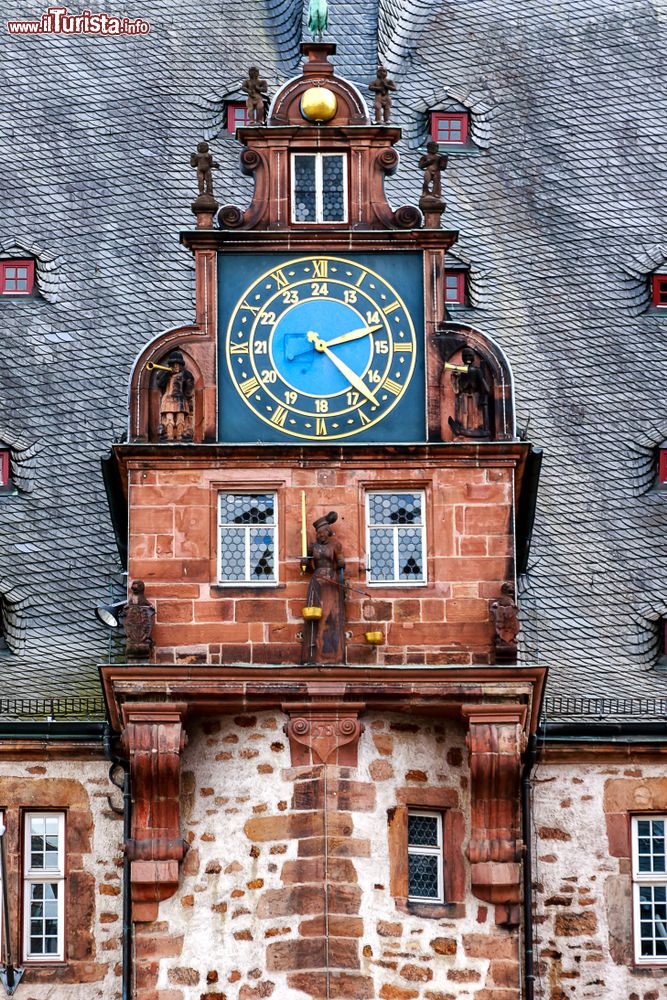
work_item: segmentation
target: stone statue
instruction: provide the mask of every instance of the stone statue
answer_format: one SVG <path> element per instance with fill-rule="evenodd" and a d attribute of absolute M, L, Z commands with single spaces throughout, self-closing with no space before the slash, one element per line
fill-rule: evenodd
<path fill-rule="evenodd" d="M 521 627 L 518 616 L 518 610 L 514 597 L 514 585 L 509 582 L 503 584 L 501 588 L 501 597 L 491 604 L 491 613 L 493 618 L 495 629 L 494 639 L 496 651 L 496 662 L 514 662 L 516 658 L 517 647 L 516 640 Z"/>
<path fill-rule="evenodd" d="M 191 372 L 186 368 L 183 354 L 179 351 L 172 351 L 167 360 L 168 371 L 159 371 L 156 382 L 161 392 L 160 407 L 160 439 L 170 441 L 192 441 L 194 436 L 194 378 Z"/>
<path fill-rule="evenodd" d="M 378 66 L 376 78 L 369 85 L 369 89 L 375 93 L 375 124 L 389 123 L 390 119 L 392 106 L 391 93 L 396 91 L 396 85 L 392 80 L 388 78 L 388 70 L 383 66 Z"/>
<path fill-rule="evenodd" d="M 212 169 L 219 169 L 219 164 L 213 158 L 209 151 L 209 147 L 206 141 L 198 142 L 196 153 L 191 154 L 191 166 L 197 170 L 197 174 L 199 194 L 213 195 L 213 184 Z"/>
<path fill-rule="evenodd" d="M 427 153 L 421 156 L 419 163 L 420 169 L 424 170 L 424 178 L 422 192 L 422 196 L 429 196 L 441 200 L 442 194 L 441 173 L 447 168 L 448 156 L 438 153 L 438 144 L 432 141 L 427 144 Z"/>
<path fill-rule="evenodd" d="M 455 398 L 455 414 L 448 418 L 449 426 L 456 435 L 470 438 L 483 439 L 490 437 L 489 410 L 489 398 L 491 388 L 480 366 L 474 364 L 475 352 L 471 347 L 464 347 L 462 353 L 462 361 L 467 370 L 453 370 L 451 377 Z"/>
<path fill-rule="evenodd" d="M 266 80 L 260 78 L 258 68 L 253 66 L 248 69 L 248 77 L 242 84 L 242 90 L 248 95 L 246 105 L 248 121 L 255 124 L 265 124 L 265 106 L 262 94 L 268 93 L 268 88 Z"/>
<path fill-rule="evenodd" d="M 140 580 L 133 580 L 130 589 L 130 595 L 127 602 L 121 609 L 119 615 L 120 620 L 124 626 L 126 638 L 126 654 L 128 658 L 137 659 L 147 659 L 150 655 L 153 644 L 151 635 L 155 613 L 155 609 L 145 596 L 145 583 Z"/>
<path fill-rule="evenodd" d="M 302 570 L 311 570 L 313 574 L 308 589 L 306 603 L 309 608 L 321 608 L 322 614 L 320 619 L 305 620 L 302 645 L 302 663 L 312 664 L 329 663 L 345 663 L 345 592 L 344 569 L 345 563 L 341 543 L 336 538 L 331 526 L 338 518 L 337 513 L 333 511 L 313 522 L 317 539 L 308 548 L 308 557 L 301 560 Z"/>
<path fill-rule="evenodd" d="M 309 0 L 308 15 L 308 29 L 313 37 L 320 41 L 322 40 L 323 34 L 327 29 L 328 25 L 328 5 L 327 0 Z"/>

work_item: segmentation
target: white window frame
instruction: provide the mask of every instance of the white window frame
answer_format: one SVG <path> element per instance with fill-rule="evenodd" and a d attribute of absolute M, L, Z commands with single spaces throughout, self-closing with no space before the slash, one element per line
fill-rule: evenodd
<path fill-rule="evenodd" d="M 366 543 L 367 563 L 366 567 L 367 585 L 375 587 L 396 587 L 407 588 L 424 587 L 428 581 L 426 537 L 426 492 L 421 489 L 371 489 L 366 491 Z M 378 495 L 415 495 L 420 494 L 422 501 L 422 525 L 415 525 L 371 524 L 370 497 Z M 394 580 L 374 580 L 372 576 L 371 553 L 371 527 L 378 528 L 390 528 L 394 530 Z M 398 532 L 402 528 L 416 528 L 421 528 L 421 562 L 423 574 L 419 580 L 404 580 L 400 578 L 399 561 Z"/>
<path fill-rule="evenodd" d="M 640 965 L 667 966 L 667 956 L 646 956 L 641 954 L 640 900 L 639 896 L 641 887 L 664 887 L 667 891 L 667 870 L 663 872 L 639 872 L 639 843 L 638 822 L 643 821 L 662 821 L 667 836 L 667 814 L 648 814 L 632 816 L 631 828 L 632 854 L 633 900 L 633 912 L 634 950 L 635 964 Z"/>
<path fill-rule="evenodd" d="M 217 520 L 217 546 L 218 550 L 217 565 L 217 585 L 221 587 L 237 588 L 241 587 L 274 588 L 279 585 L 279 531 L 278 494 L 276 490 L 258 488 L 253 490 L 235 489 L 222 489 L 218 491 Z M 250 555 L 249 532 L 261 525 L 237 525 L 221 522 L 221 503 L 223 495 L 246 496 L 261 496 L 272 495 L 274 499 L 274 524 L 265 526 L 273 531 L 274 545 L 274 577 L 258 580 L 250 577 Z M 221 569 L 222 553 L 221 527 L 246 528 L 245 551 L 245 578 L 233 581 L 222 579 Z"/>
<path fill-rule="evenodd" d="M 437 897 L 429 896 L 419 896 L 410 893 L 409 874 L 409 864 L 408 868 L 408 899 L 415 902 L 439 904 L 444 903 L 445 899 L 444 888 L 444 845 L 443 834 L 444 828 L 442 812 L 429 810 L 408 808 L 408 840 L 407 851 L 408 855 L 433 856 L 437 857 L 437 869 L 438 891 Z M 438 846 L 424 846 L 410 845 L 409 838 L 409 816 L 421 816 L 437 819 Z"/>
<path fill-rule="evenodd" d="M 291 157 L 291 211 L 292 223 L 299 225 L 346 224 L 348 220 L 348 158 L 346 152 L 318 152 L 314 153 L 302 152 L 292 152 Z M 296 178 L 295 159 L 298 155 L 315 159 L 315 178 L 316 218 L 311 222 L 296 219 Z M 323 158 L 331 156 L 341 157 L 343 161 L 343 190 L 342 194 L 343 202 L 343 218 L 334 220 L 324 218 Z"/>
<path fill-rule="evenodd" d="M 65 862 L 66 858 L 65 841 L 65 812 L 31 811 L 24 814 L 22 873 L 23 887 L 23 961 L 28 962 L 50 963 L 65 961 L 65 893 L 66 879 Z M 31 935 L 30 931 L 31 915 L 30 911 L 31 895 L 31 887 L 38 884 L 46 885 L 52 883 L 58 883 L 58 918 L 57 952 L 53 953 L 32 953 L 30 949 Z M 58 869 L 32 869 L 31 864 L 31 819 L 52 819 L 58 819 Z"/>

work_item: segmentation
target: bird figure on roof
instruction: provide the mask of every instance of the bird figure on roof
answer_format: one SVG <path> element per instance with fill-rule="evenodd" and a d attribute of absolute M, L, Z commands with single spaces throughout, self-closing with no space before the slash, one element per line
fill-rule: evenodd
<path fill-rule="evenodd" d="M 309 0 L 308 15 L 308 28 L 314 39 L 321 41 L 324 33 L 327 29 L 328 23 L 328 4 L 327 0 Z"/>

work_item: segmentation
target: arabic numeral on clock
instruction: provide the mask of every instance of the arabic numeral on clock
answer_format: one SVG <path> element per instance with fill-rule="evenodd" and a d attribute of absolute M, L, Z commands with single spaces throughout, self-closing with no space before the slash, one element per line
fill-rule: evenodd
<path fill-rule="evenodd" d="M 355 406 L 359 403 L 360 396 L 359 392 L 355 391 L 348 391 L 346 394 L 347 402 L 348 406 Z"/>
<path fill-rule="evenodd" d="M 354 304 L 357 300 L 357 292 L 354 290 L 345 289 L 344 294 L 344 304 Z"/>
<path fill-rule="evenodd" d="M 369 382 L 374 383 L 379 383 L 381 380 L 381 376 L 378 370 L 374 369 L 370 369 L 368 373 L 368 378 Z"/>
<path fill-rule="evenodd" d="M 377 353 L 386 355 L 389 351 L 389 346 L 387 341 L 375 341 L 374 346 Z"/>
<path fill-rule="evenodd" d="M 325 399 L 316 399 L 315 405 L 317 413 L 327 413 L 329 409 L 329 402 Z"/>
<path fill-rule="evenodd" d="M 314 296 L 328 296 L 329 293 L 328 288 L 328 284 L 325 282 L 312 282 L 311 285 L 311 294 Z"/>
<path fill-rule="evenodd" d="M 282 300 L 284 304 L 297 304 L 299 301 L 298 291 L 294 290 L 284 292 L 282 296 Z"/>
<path fill-rule="evenodd" d="M 274 384 L 277 380 L 277 373 L 273 370 L 265 369 L 261 371 L 260 378 L 263 384 L 269 383 Z"/>
<path fill-rule="evenodd" d="M 275 325 L 276 320 L 276 316 L 275 312 L 271 311 L 267 311 L 261 315 L 260 320 L 260 325 L 266 325 L 270 326 Z"/>
<path fill-rule="evenodd" d="M 254 354 L 258 355 L 263 354 L 268 354 L 268 341 L 255 341 L 253 347 Z"/>
<path fill-rule="evenodd" d="M 286 404 L 292 405 L 296 403 L 299 394 L 295 391 L 291 390 L 289 391 L 285 391 L 284 396 Z"/>
<path fill-rule="evenodd" d="M 378 311 L 366 311 L 366 321 L 367 325 L 375 325 L 380 324 L 380 316 Z"/>

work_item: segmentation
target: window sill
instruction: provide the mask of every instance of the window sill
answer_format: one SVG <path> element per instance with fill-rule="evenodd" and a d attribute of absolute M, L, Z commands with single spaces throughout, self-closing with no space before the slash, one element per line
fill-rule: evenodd
<path fill-rule="evenodd" d="M 219 592 L 222 594 L 229 594 L 230 591 L 240 591 L 254 593 L 258 591 L 270 591 L 286 589 L 286 584 L 282 583 L 265 583 L 232 582 L 228 583 L 217 583 L 209 585 L 212 592 Z"/>
<path fill-rule="evenodd" d="M 466 908 L 464 903 L 433 903 L 419 902 L 408 899 L 396 898 L 395 903 L 397 909 L 405 913 L 426 919 L 460 919 L 466 917 Z"/>

